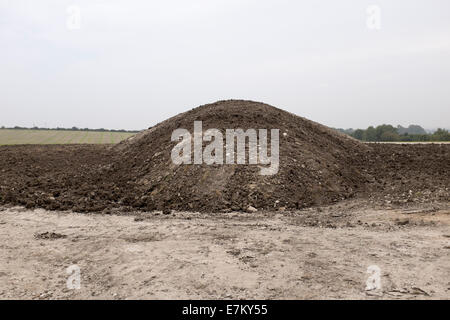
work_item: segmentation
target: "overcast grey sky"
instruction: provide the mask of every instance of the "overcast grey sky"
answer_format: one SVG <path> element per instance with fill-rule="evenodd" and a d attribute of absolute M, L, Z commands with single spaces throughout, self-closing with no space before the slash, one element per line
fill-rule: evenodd
<path fill-rule="evenodd" d="M 385 123 L 406 125 L 413 123 L 429 128 L 450 126 L 450 0 L 319 0 L 297 1 L 273 0 L 104 0 L 0 0 L 0 125 L 142 129 L 193 107 L 223 99 L 247 99 L 265 102 L 332 127 L 363 127 Z M 380 9 L 380 30 L 367 27 L 367 7 L 376 4 Z M 77 13 L 67 8 L 74 5 L 80 9 L 80 24 L 77 30 Z"/>

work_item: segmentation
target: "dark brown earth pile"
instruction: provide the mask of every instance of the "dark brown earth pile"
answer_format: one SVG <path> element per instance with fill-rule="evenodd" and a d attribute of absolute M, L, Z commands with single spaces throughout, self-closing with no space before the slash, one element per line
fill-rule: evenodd
<path fill-rule="evenodd" d="M 443 201 L 447 203 L 450 199 L 450 144 L 386 144 L 379 143 L 375 144 L 370 144 L 372 151 L 365 161 L 364 169 L 372 178 L 371 183 L 367 184 L 367 189 L 366 194 L 370 197 L 377 199 L 383 199 L 387 203 L 399 204 L 403 203 L 418 202 Z"/>
<path fill-rule="evenodd" d="M 115 193 L 116 185 L 102 178 L 101 172 L 105 169 L 105 165 L 110 159 L 111 152 L 107 146 L 95 145 L 22 145 L 24 146 L 0 146 L 0 203 L 22 205 L 29 208 L 41 207 L 52 210 L 68 210 L 72 209 L 78 212 L 103 210 L 109 203 L 119 199 L 119 195 Z"/>
<path fill-rule="evenodd" d="M 370 197 L 391 203 L 443 200 L 448 202 L 450 179 L 450 145 L 411 145 L 363 144 L 326 127 L 262 103 L 230 100 L 202 106 L 167 120 L 114 147 L 88 145 L 52 146 L 0 146 L 0 203 L 23 205 L 30 208 L 39 207 L 55 210 L 72 210 L 81 212 L 98 211 L 110 212 L 118 208 L 148 210 L 179 210 L 214 211 L 245 210 L 250 206 L 260 209 L 292 209 L 335 202 L 353 196 Z M 280 129 L 280 171 L 274 176 L 261 176 L 257 165 L 173 165 L 170 152 L 176 143 L 170 141 L 173 130 L 183 127 L 193 133 L 193 123 L 197 120 L 203 121 L 203 131 L 212 128 L 221 129 Z"/>
<path fill-rule="evenodd" d="M 139 205 L 146 209 L 156 209 L 167 208 L 181 210 L 244 210 L 249 206 L 268 209 L 276 207 L 298 208 L 319 204 L 329 203 L 350 197 L 366 182 L 367 177 L 354 166 L 360 160 L 359 153 L 368 147 L 329 128 L 265 104 L 248 101 L 229 100 L 199 107 L 170 119 L 140 134 L 136 137 L 122 143 L 115 148 L 122 155 L 114 167 L 118 180 L 128 180 L 138 188 Z M 257 165 L 176 165 L 171 162 L 171 151 L 176 143 L 171 141 L 171 133 L 178 128 L 186 128 L 192 135 L 194 121 L 203 121 L 203 132 L 213 127 L 222 131 L 226 129 L 280 129 L 280 171 L 274 176 L 261 176 Z"/>

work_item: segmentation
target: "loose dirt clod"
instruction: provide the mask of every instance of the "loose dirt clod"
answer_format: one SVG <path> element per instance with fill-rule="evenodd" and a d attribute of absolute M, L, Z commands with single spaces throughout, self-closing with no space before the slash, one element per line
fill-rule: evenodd
<path fill-rule="evenodd" d="M 52 240 L 66 238 L 67 236 L 65 235 L 53 232 L 46 232 L 42 233 L 38 233 L 33 236 L 37 239 L 41 239 Z"/>

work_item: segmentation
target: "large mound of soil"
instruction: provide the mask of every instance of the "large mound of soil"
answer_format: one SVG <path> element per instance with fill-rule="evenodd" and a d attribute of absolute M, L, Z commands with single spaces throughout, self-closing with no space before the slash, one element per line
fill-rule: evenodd
<path fill-rule="evenodd" d="M 359 142 L 326 127 L 269 105 L 250 101 L 228 100 L 202 106 L 169 119 L 116 146 L 115 150 L 121 154 L 114 167 L 117 180 L 131 182 L 137 187 L 140 205 L 147 209 L 159 209 L 164 208 L 190 210 L 244 210 L 249 206 L 268 209 L 276 207 L 297 208 L 320 204 L 328 203 L 349 197 L 368 180 L 354 165 L 360 158 L 359 153 L 369 148 Z M 280 143 L 279 170 L 277 174 L 269 176 L 260 175 L 258 165 L 208 165 L 204 164 L 174 165 L 171 158 L 171 151 L 176 143 L 171 141 L 172 131 L 182 127 L 193 133 L 194 120 L 203 122 L 203 131 L 213 128 L 223 131 L 227 129 L 280 129 Z"/>
<path fill-rule="evenodd" d="M 19 204 L 29 208 L 38 207 L 54 210 L 73 210 L 78 212 L 113 211 L 117 208 L 147 210 L 229 211 L 234 210 L 245 210 L 250 206 L 260 209 L 291 209 L 331 203 L 356 195 L 393 204 L 420 201 L 447 201 L 450 193 L 450 145 L 390 145 L 380 144 L 366 145 L 326 127 L 271 106 L 251 101 L 229 100 L 202 106 L 169 119 L 115 146 L 78 145 L 62 146 L 0 146 L 0 204 Z M 172 131 L 183 127 L 193 133 L 194 121 L 203 121 L 203 132 L 212 127 L 219 130 L 232 129 L 280 129 L 279 172 L 274 175 L 261 175 L 258 165 L 226 164 L 221 165 L 189 164 L 175 165 L 171 158 L 171 152 L 176 143 L 171 141 Z"/>

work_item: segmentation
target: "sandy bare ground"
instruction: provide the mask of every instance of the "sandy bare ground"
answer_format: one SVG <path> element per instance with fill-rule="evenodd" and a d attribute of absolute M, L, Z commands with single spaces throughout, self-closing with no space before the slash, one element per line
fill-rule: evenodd
<path fill-rule="evenodd" d="M 32 211 L 17 207 L 0 209 L 0 298 L 39 299 L 238 299 L 242 298 L 255 299 L 450 299 L 450 212 L 448 203 L 404 209 L 385 208 L 376 210 L 366 203 L 356 200 L 328 207 L 291 212 L 208 214 L 178 213 L 167 215 L 152 213 L 129 215 L 78 214 L 67 212 L 50 212 L 39 209 Z M 367 269 L 374 264 L 381 269 L 381 289 L 366 291 Z M 81 286 L 79 290 L 67 288 L 67 268 L 75 264 L 81 269 Z"/>

